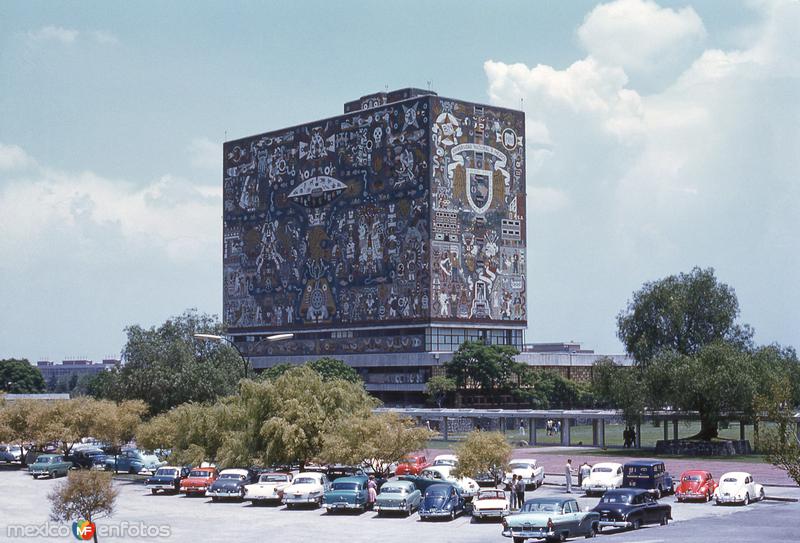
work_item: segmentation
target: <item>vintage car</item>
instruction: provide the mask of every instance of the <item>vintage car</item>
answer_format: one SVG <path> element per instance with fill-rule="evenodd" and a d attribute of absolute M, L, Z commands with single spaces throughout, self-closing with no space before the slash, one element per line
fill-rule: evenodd
<path fill-rule="evenodd" d="M 180 492 L 188 496 L 195 495 L 205 496 L 207 490 L 217 478 L 219 474 L 216 468 L 212 467 L 195 467 L 190 472 L 187 478 L 181 481 L 180 486 Z"/>
<path fill-rule="evenodd" d="M 732 503 L 747 505 L 752 501 L 760 501 L 765 499 L 765 491 L 762 485 L 755 483 L 753 477 L 750 473 L 742 472 L 728 472 L 721 477 L 717 488 L 714 493 L 714 498 L 717 505 Z"/>
<path fill-rule="evenodd" d="M 500 519 L 509 514 L 510 510 L 509 503 L 505 491 L 496 489 L 481 489 L 473 500 L 472 505 L 472 516 L 477 519 L 482 519 L 489 518 Z"/>
<path fill-rule="evenodd" d="M 398 476 L 403 475 L 419 475 L 421 471 L 430 465 L 427 460 L 426 456 L 421 454 L 406 455 L 406 457 L 398 463 L 395 474 Z"/>
<path fill-rule="evenodd" d="M 623 479 L 622 488 L 627 488 L 644 489 L 650 492 L 657 498 L 673 492 L 673 482 L 672 478 L 667 471 L 663 462 L 656 460 L 638 460 L 627 462 L 623 468 Z"/>
<path fill-rule="evenodd" d="M 66 476 L 72 467 L 72 463 L 64 460 L 63 455 L 53 454 L 40 454 L 33 463 L 28 466 L 28 472 L 35 480 L 42 476 L 47 476 L 54 478 L 60 475 Z"/>
<path fill-rule="evenodd" d="M 538 465 L 536 459 L 530 458 L 516 458 L 509 461 L 509 471 L 506 472 L 504 481 L 506 484 L 510 483 L 513 475 L 521 476 L 525 484 L 526 489 L 533 488 L 537 488 L 542 485 L 545 477 L 543 467 Z"/>
<path fill-rule="evenodd" d="M 112 455 L 108 455 L 105 460 L 105 469 L 110 471 L 119 472 L 124 472 L 134 474 L 148 474 L 153 473 L 166 462 L 161 461 L 154 455 L 147 455 L 135 449 L 123 449 L 116 457 Z"/>
<path fill-rule="evenodd" d="M 329 480 L 332 482 L 339 478 L 344 477 L 363 476 L 367 476 L 366 472 L 362 467 L 338 464 L 328 466 L 326 472 Z"/>
<path fill-rule="evenodd" d="M 679 481 L 675 488 L 675 495 L 678 502 L 682 502 L 688 500 L 697 500 L 710 501 L 713 499 L 717 484 L 710 472 L 699 470 L 689 470 L 682 473 Z"/>
<path fill-rule="evenodd" d="M 101 449 L 97 447 L 86 447 L 72 451 L 74 452 L 66 457 L 66 459 L 72 462 L 74 467 L 85 469 L 91 469 L 98 464 L 104 464 L 108 458 L 108 455 Z"/>
<path fill-rule="evenodd" d="M 331 484 L 326 474 L 317 472 L 302 472 L 294 477 L 291 485 L 284 489 L 283 502 L 288 508 L 302 504 L 312 504 L 318 507 L 322 505 L 324 494 L 331 488 Z"/>
<path fill-rule="evenodd" d="M 600 515 L 599 525 L 601 529 L 605 527 L 626 528 L 636 529 L 646 524 L 657 524 L 666 525 L 672 518 L 670 505 L 659 503 L 650 491 L 643 489 L 628 489 L 622 488 L 608 490 L 603 496 L 598 505 L 592 510 Z"/>
<path fill-rule="evenodd" d="M 623 468 L 622 464 L 616 463 L 605 462 L 595 464 L 591 469 L 589 476 L 583 479 L 581 488 L 588 497 L 594 494 L 601 495 L 606 491 L 610 489 L 621 488 L 623 481 Z"/>
<path fill-rule="evenodd" d="M 161 491 L 165 493 L 179 493 L 181 486 L 181 482 L 187 477 L 191 471 L 189 467 L 167 466 L 162 466 L 156 470 L 155 474 L 145 479 L 145 487 L 151 490 L 154 495 Z"/>
<path fill-rule="evenodd" d="M 293 477 L 292 473 L 269 472 L 260 474 L 257 482 L 245 486 L 245 494 L 244 499 L 251 502 L 255 505 L 270 502 L 281 502 L 284 490 L 292 483 Z"/>
<path fill-rule="evenodd" d="M 331 487 L 323 496 L 323 503 L 328 513 L 332 513 L 336 511 L 354 510 L 363 512 L 368 508 L 368 493 L 367 484 L 369 480 L 366 476 L 353 476 L 351 477 L 340 477 L 331 483 Z"/>
<path fill-rule="evenodd" d="M 409 517 L 414 510 L 419 508 L 422 498 L 422 494 L 420 490 L 416 488 L 412 482 L 408 481 L 396 481 L 392 480 L 383 485 L 377 497 L 374 509 L 380 517 L 387 512 L 404 512 Z"/>
<path fill-rule="evenodd" d="M 469 477 L 456 478 L 452 473 L 456 468 L 448 465 L 441 464 L 439 465 L 434 465 L 424 469 L 420 475 L 424 478 L 431 479 L 438 482 L 449 482 L 458 486 L 462 497 L 469 501 L 477 494 L 480 488 L 476 481 Z"/>
<path fill-rule="evenodd" d="M 453 520 L 457 516 L 463 513 L 465 508 L 465 502 L 459 487 L 451 483 L 438 483 L 430 486 L 426 489 L 419 508 L 420 519 L 423 520 L 442 518 Z"/>
<path fill-rule="evenodd" d="M 435 456 L 430 466 L 446 466 L 453 467 L 457 466 L 458 462 L 458 458 L 456 455 L 448 454 L 443 454 Z"/>
<path fill-rule="evenodd" d="M 0 453 L 3 453 L 6 462 L 17 462 L 21 461 L 22 456 L 27 450 L 23 451 L 23 450 L 19 445 L 10 444 L 0 445 Z"/>
<path fill-rule="evenodd" d="M 206 496 L 210 496 L 214 502 L 222 499 L 234 499 L 243 500 L 245 496 L 245 486 L 255 481 L 255 472 L 251 470 L 242 468 L 229 468 L 221 471 L 218 478 L 210 485 L 206 491 Z"/>
<path fill-rule="evenodd" d="M 502 536 L 513 538 L 514 543 L 521 543 L 528 539 L 545 539 L 549 541 L 562 541 L 567 538 L 580 536 L 589 537 L 594 537 L 599 530 L 599 514 L 592 511 L 582 511 L 577 501 L 573 498 L 551 497 L 553 498 L 535 498 L 526 501 L 518 512 L 504 517 Z"/>

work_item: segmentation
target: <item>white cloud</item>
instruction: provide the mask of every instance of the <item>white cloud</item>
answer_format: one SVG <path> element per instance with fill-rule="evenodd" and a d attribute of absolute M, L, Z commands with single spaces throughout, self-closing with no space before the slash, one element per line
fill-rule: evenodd
<path fill-rule="evenodd" d="M 222 165 L 222 148 L 221 144 L 213 142 L 206 138 L 195 138 L 190 143 L 187 149 L 189 154 L 191 165 L 197 168 L 210 169 L 221 171 Z"/>
<path fill-rule="evenodd" d="M 677 10 L 662 7 L 650 0 L 616 0 L 609 3 L 597 5 L 588 15 L 578 30 L 578 37 L 588 52 L 602 63 L 623 68 L 629 72 L 652 72 L 664 69 L 665 65 L 672 65 L 686 60 L 687 54 L 691 54 L 707 35 L 702 21 L 692 7 L 685 7 Z"/>
<path fill-rule="evenodd" d="M 93 38 L 97 43 L 110 45 L 119 43 L 119 39 L 112 33 L 107 31 L 99 30 L 92 33 Z"/>
<path fill-rule="evenodd" d="M 49 25 L 28 33 L 29 38 L 36 41 L 57 41 L 66 44 L 70 44 L 74 42 L 80 34 L 77 30 L 51 25 Z"/>
<path fill-rule="evenodd" d="M 7 171 L 24 169 L 34 164 L 34 162 L 30 156 L 20 147 L 16 145 L 7 145 L 0 142 L 0 171 Z"/>

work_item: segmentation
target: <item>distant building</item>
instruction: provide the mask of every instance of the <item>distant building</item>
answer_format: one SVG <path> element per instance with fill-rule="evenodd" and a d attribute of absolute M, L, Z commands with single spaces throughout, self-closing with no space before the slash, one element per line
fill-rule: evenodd
<path fill-rule="evenodd" d="M 66 378 L 70 378 L 74 375 L 80 376 L 87 375 L 93 375 L 105 370 L 109 370 L 121 362 L 117 359 L 108 358 L 99 363 L 94 363 L 93 361 L 85 359 L 67 359 L 59 363 L 45 360 L 37 362 L 36 366 L 40 371 L 48 387 Z"/>

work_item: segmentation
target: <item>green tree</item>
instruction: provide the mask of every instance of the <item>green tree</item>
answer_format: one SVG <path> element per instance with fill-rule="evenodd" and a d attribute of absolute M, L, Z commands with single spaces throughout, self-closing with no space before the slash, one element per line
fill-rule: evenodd
<path fill-rule="evenodd" d="M 70 454 L 74 445 L 78 443 L 85 437 L 95 436 L 101 421 L 109 407 L 109 402 L 101 401 L 87 397 L 83 397 L 76 399 L 64 400 L 43 404 L 36 411 L 31 422 L 36 429 L 37 441 L 41 442 L 56 443 L 65 455 Z"/>
<path fill-rule="evenodd" d="M 221 425 L 225 418 L 224 413 L 234 398 L 225 398 L 212 405 L 207 405 L 190 402 L 178 406 L 167 412 L 157 415 L 138 427 L 136 435 L 137 444 L 148 450 L 170 449 L 170 462 L 176 464 L 188 464 L 197 465 L 205 461 L 216 461 L 218 452 L 226 435 L 227 428 Z"/>
<path fill-rule="evenodd" d="M 627 424 L 634 424 L 641 421 L 646 405 L 648 394 L 641 368 L 618 366 L 610 359 L 605 358 L 600 360 L 593 365 L 593 375 L 592 384 L 596 396 L 605 401 L 606 406 L 621 409 Z"/>
<path fill-rule="evenodd" d="M 795 410 L 790 408 L 794 405 L 793 388 L 797 386 L 788 376 L 776 382 L 762 394 L 757 395 L 756 403 L 759 414 L 758 419 L 771 422 L 773 426 L 766 426 L 759 432 L 756 442 L 757 449 L 766 455 L 766 460 L 773 465 L 785 471 L 800 486 L 800 439 L 795 430 L 797 423 L 793 416 Z"/>
<path fill-rule="evenodd" d="M 515 362 L 514 357 L 520 353 L 514 347 L 505 345 L 487 345 L 480 341 L 464 342 L 453 355 L 452 359 L 444 365 L 448 377 L 453 378 L 458 389 L 476 388 L 484 393 L 489 393 L 509 390 L 519 385 L 521 373 L 525 371 L 526 365 Z"/>
<path fill-rule="evenodd" d="M 94 430 L 96 438 L 108 444 L 112 449 L 116 462 L 117 456 L 123 447 L 132 441 L 135 436 L 143 417 L 147 412 L 147 406 L 142 400 L 127 400 L 119 403 L 104 401 L 101 406 L 102 416 L 96 420 L 96 425 Z"/>
<path fill-rule="evenodd" d="M 283 375 L 287 371 L 294 367 L 296 367 L 291 364 L 287 363 L 279 363 L 265 370 L 258 374 L 257 380 L 274 380 Z"/>
<path fill-rule="evenodd" d="M 45 381 L 39 369 L 31 364 L 25 359 L 4 359 L 0 361 L 0 390 L 10 393 L 37 393 L 45 391 L 46 385 Z"/>
<path fill-rule="evenodd" d="M 0 442 L 12 443 L 23 448 L 35 445 L 41 435 L 41 429 L 37 423 L 41 416 L 41 412 L 46 408 L 46 404 L 39 400 L 26 399 L 5 403 L 0 410 Z M 26 455 L 22 454 L 21 461 L 23 466 L 27 466 Z"/>
<path fill-rule="evenodd" d="M 646 365 L 660 353 L 672 351 L 685 355 L 695 355 L 703 346 L 713 342 L 726 341 L 745 347 L 750 345 L 753 331 L 746 325 L 742 326 L 735 323 L 739 313 L 738 301 L 733 289 L 726 284 L 717 282 L 713 268 L 703 269 L 695 267 L 691 272 L 673 275 L 657 281 L 646 283 L 634 294 L 626 309 L 620 312 L 617 318 L 618 336 L 628 353 L 641 365 Z"/>
<path fill-rule="evenodd" d="M 342 380 L 353 383 L 362 384 L 363 382 L 357 372 L 350 366 L 345 363 L 341 360 L 328 357 L 324 357 L 314 361 L 308 362 L 307 365 L 321 376 L 323 381 Z"/>
<path fill-rule="evenodd" d="M 458 456 L 459 462 L 453 474 L 458 477 L 473 477 L 482 473 L 499 473 L 507 470 L 512 448 L 502 433 L 498 432 L 489 432 L 476 430 L 469 433 L 464 441 L 460 443 L 454 448 L 454 453 Z"/>
<path fill-rule="evenodd" d="M 100 471 L 71 471 L 66 481 L 59 484 L 47 495 L 51 505 L 51 521 L 74 521 L 83 520 L 94 522 L 101 518 L 112 515 L 118 495 L 118 490 L 113 487 L 111 475 Z M 98 540 L 96 530 L 93 534 L 93 539 L 96 543 Z"/>
<path fill-rule="evenodd" d="M 436 402 L 439 408 L 442 408 L 448 395 L 456 391 L 456 383 L 454 379 L 443 375 L 438 375 L 430 378 L 426 383 L 425 392 L 428 397 Z"/>
<path fill-rule="evenodd" d="M 139 399 L 147 403 L 151 413 L 156 414 L 185 402 L 205 402 L 233 393 L 242 374 L 242 360 L 234 348 L 220 343 L 196 340 L 194 334 L 199 333 L 220 335 L 224 328 L 216 318 L 192 310 L 171 319 L 159 326 L 146 329 L 134 324 L 126 328 L 127 342 L 123 351 L 124 364 L 107 372 L 102 372 L 91 384 L 89 388 L 93 395 L 117 401 Z"/>

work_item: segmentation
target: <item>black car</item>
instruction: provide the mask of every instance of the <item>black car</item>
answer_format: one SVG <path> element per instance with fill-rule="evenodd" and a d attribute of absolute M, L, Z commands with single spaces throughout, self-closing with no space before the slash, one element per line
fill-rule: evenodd
<path fill-rule="evenodd" d="M 657 524 L 666 525 L 671 519 L 671 505 L 659 503 L 648 490 L 620 488 L 607 490 L 599 503 L 592 511 L 600 514 L 599 528 L 609 527 L 637 529 L 646 524 Z"/>
<path fill-rule="evenodd" d="M 212 497 L 212 501 L 217 501 L 221 499 L 234 499 L 243 500 L 245 495 L 245 486 L 252 483 L 256 482 L 258 475 L 256 470 L 249 468 L 230 468 L 221 471 L 219 476 L 206 491 L 206 496 Z"/>
<path fill-rule="evenodd" d="M 664 495 L 674 493 L 673 482 L 672 478 L 666 470 L 664 463 L 658 460 L 638 460 L 627 462 L 623 468 L 623 480 L 622 487 L 626 488 L 645 489 L 655 495 L 655 498 L 659 498 Z"/>
<path fill-rule="evenodd" d="M 190 474 L 190 467 L 162 466 L 156 470 L 155 474 L 149 477 L 145 481 L 145 487 L 151 490 L 151 493 L 155 495 L 160 491 L 166 493 L 168 492 L 177 494 L 180 490 L 180 482 Z"/>
<path fill-rule="evenodd" d="M 101 449 L 94 447 L 89 448 L 85 448 L 73 451 L 71 454 L 66 457 L 66 460 L 72 462 L 73 466 L 80 469 L 91 469 L 96 464 L 103 464 L 108 455 Z"/>
<path fill-rule="evenodd" d="M 503 478 L 504 473 L 502 470 L 494 469 L 489 471 L 479 473 L 473 478 L 480 487 L 497 487 Z"/>
<path fill-rule="evenodd" d="M 343 477 L 364 476 L 368 476 L 368 475 L 363 468 L 357 466 L 339 465 L 334 465 L 328 466 L 326 473 L 330 481 L 333 481 L 338 478 Z"/>

